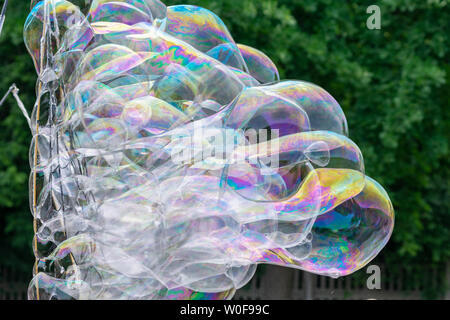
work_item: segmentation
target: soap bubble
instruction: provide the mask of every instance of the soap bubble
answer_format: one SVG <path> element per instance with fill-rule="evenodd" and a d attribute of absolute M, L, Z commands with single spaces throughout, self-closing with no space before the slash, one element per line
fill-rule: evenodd
<path fill-rule="evenodd" d="M 362 268 L 380 252 L 393 232 L 394 214 L 388 195 L 378 183 L 365 175 L 363 157 L 357 145 L 349 138 L 346 118 L 337 101 L 321 87 L 302 81 L 280 81 L 276 65 L 261 51 L 235 42 L 222 20 L 209 10 L 187 5 L 166 7 L 160 0 L 45 0 L 32 2 L 32 10 L 24 27 L 24 38 L 39 75 L 37 87 L 38 97 L 31 119 L 33 137 L 30 152 L 30 205 L 34 220 L 35 237 L 32 243 L 36 259 L 29 291 L 29 299 L 231 299 L 236 291 L 251 280 L 258 264 L 268 263 L 331 276 L 348 275 Z"/>

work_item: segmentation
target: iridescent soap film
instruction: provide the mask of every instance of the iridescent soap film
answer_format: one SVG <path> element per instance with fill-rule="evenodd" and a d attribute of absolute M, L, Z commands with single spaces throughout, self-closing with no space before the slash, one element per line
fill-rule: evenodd
<path fill-rule="evenodd" d="M 189 5 L 167 6 L 158 0 L 35 0 L 24 28 L 24 39 L 38 72 L 37 99 L 31 119 L 33 138 L 30 150 L 30 201 L 35 233 L 33 244 L 36 261 L 28 293 L 30 299 L 231 299 L 236 291 L 252 279 L 258 264 L 272 264 L 335 277 L 348 275 L 364 267 L 381 251 L 390 238 L 394 223 L 393 207 L 383 187 L 365 175 L 362 152 L 349 137 L 346 118 L 337 101 L 320 86 L 301 81 L 280 81 L 277 67 L 266 54 L 249 46 L 236 43 L 222 20 L 210 10 Z"/>

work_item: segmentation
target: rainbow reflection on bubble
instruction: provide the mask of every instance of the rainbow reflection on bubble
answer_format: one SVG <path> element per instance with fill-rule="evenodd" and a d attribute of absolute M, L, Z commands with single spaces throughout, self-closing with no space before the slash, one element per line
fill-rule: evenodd
<path fill-rule="evenodd" d="M 393 231 L 394 211 L 386 191 L 375 181 L 365 175 L 362 152 L 349 137 L 346 118 L 337 101 L 320 86 L 302 81 L 280 81 L 278 70 L 270 58 L 261 51 L 235 42 L 222 20 L 209 10 L 190 5 L 166 6 L 159 0 L 44 0 L 34 1 L 24 29 L 24 39 L 38 72 L 38 98 L 32 116 L 33 141 L 30 150 L 30 201 L 35 233 L 33 247 L 36 258 L 34 277 L 29 286 L 29 299 L 178 299 L 182 300 L 231 299 L 236 291 L 251 280 L 258 264 L 273 264 L 334 277 L 349 275 L 367 265 L 385 246 Z"/>

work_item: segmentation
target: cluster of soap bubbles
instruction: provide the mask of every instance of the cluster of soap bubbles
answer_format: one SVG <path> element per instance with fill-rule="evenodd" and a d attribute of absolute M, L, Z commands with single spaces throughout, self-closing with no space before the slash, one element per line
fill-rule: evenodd
<path fill-rule="evenodd" d="M 340 106 L 330 94 L 316 85 L 300 81 L 280 81 L 276 66 L 265 54 L 253 48 L 235 43 L 221 19 L 209 10 L 189 5 L 166 6 L 158 0 L 34 0 L 24 31 L 25 43 L 34 60 L 39 77 L 37 86 L 38 98 L 31 119 L 33 138 L 30 154 L 30 202 L 36 234 L 33 243 L 36 261 L 29 291 L 29 299 L 229 299 L 252 278 L 258 264 L 264 263 L 296 268 L 323 275 L 336 277 L 349 274 L 363 267 L 380 252 L 392 234 L 394 215 L 389 197 L 379 184 L 364 174 L 363 158 L 357 145 L 349 139 L 346 119 Z"/>

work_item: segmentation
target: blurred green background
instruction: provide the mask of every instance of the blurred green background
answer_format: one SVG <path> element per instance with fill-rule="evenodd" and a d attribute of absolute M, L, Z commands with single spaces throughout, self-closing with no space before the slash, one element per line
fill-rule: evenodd
<path fill-rule="evenodd" d="M 295 0 L 166 0 L 167 5 L 186 3 L 203 6 L 215 12 L 224 20 L 237 42 L 254 46 L 269 55 L 279 67 L 282 78 L 307 80 L 322 86 L 338 100 L 347 115 L 351 138 L 360 146 L 365 158 L 366 174 L 378 180 L 388 191 L 396 211 L 396 225 L 392 239 L 377 260 L 391 267 L 398 266 L 406 267 L 414 265 L 441 266 L 450 261 L 449 158 L 450 41 L 450 0 L 412 0 L 348 1 L 324 0 L 305 1 Z M 28 200 L 28 151 L 31 138 L 27 124 L 13 98 L 9 97 L 0 110 L 0 264 L 30 273 L 34 259 L 31 247 L 33 232 Z M 5 24 L 0 40 L 0 99 L 13 82 L 20 88 L 20 95 L 30 113 L 34 104 L 36 76 L 32 62 L 23 44 L 22 29 L 30 7 L 29 0 L 10 1 Z M 381 30 L 369 30 L 366 26 L 367 6 L 377 4 L 381 9 Z M 444 290 L 444 282 L 428 294 Z"/>

